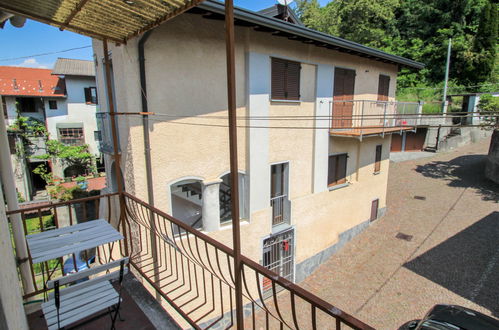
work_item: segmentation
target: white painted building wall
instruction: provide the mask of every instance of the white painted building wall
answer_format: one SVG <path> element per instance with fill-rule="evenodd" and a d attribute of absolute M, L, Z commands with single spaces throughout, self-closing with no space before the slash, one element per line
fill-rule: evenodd
<path fill-rule="evenodd" d="M 45 108 L 47 119 L 47 127 L 52 139 L 58 139 L 57 123 L 82 123 L 84 128 L 84 133 L 85 143 L 89 145 L 90 154 L 99 155 L 98 146 L 93 133 L 97 130 L 97 126 L 95 114 L 97 110 L 97 105 L 85 103 L 84 88 L 96 86 L 95 77 L 86 77 L 66 76 L 65 79 L 67 95 L 67 100 L 45 98 Z M 49 108 L 48 100 L 57 100 L 58 109 L 52 110 Z"/>

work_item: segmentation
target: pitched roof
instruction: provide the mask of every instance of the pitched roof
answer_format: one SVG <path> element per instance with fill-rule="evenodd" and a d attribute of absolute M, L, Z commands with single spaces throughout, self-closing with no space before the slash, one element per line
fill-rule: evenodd
<path fill-rule="evenodd" d="M 418 69 L 422 69 L 425 65 L 422 63 L 403 57 L 391 54 L 344 39 L 324 33 L 296 24 L 288 22 L 272 17 L 265 16 L 260 13 L 236 7 L 234 9 L 235 24 L 248 27 L 253 28 L 259 31 L 271 33 L 276 36 L 283 37 L 302 42 L 339 51 L 344 52 L 379 61 L 401 65 Z M 224 4 L 215 0 L 206 0 L 189 11 L 195 13 L 212 13 L 220 16 L 220 18 L 224 16 Z"/>
<path fill-rule="evenodd" d="M 289 16 L 290 22 L 301 26 L 305 26 L 301 21 L 294 11 L 294 10 L 289 7 L 290 6 L 285 6 L 278 4 L 275 5 L 261 10 L 256 12 L 264 16 L 282 19 L 281 17 L 287 9 L 287 13 Z"/>
<path fill-rule="evenodd" d="M 55 64 L 54 68 L 52 72 L 53 75 L 65 75 L 86 76 L 95 76 L 95 67 L 93 61 L 73 59 L 63 58 L 58 58 Z"/>
<path fill-rule="evenodd" d="M 51 97 L 65 97 L 65 87 L 64 80 L 51 74 L 52 70 L 48 69 L 27 68 L 23 67 L 0 66 L 0 95 L 17 96 L 28 96 Z"/>

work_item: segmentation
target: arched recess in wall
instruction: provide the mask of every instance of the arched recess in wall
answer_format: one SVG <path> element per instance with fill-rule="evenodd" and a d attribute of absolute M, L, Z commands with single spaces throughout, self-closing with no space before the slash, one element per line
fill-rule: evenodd
<path fill-rule="evenodd" d="M 230 173 L 227 173 L 219 177 L 222 181 L 220 184 L 219 194 L 220 202 L 220 220 L 221 224 L 232 221 L 231 202 L 231 186 Z M 248 180 L 247 175 L 243 172 L 240 171 L 238 174 L 239 188 L 239 211 L 240 219 L 248 219 L 248 197 L 249 199 Z"/>
<path fill-rule="evenodd" d="M 197 229 L 201 229 L 203 225 L 202 220 L 202 210 L 203 200 L 202 191 L 203 187 L 201 178 L 185 178 L 170 184 L 171 213 L 173 217 Z M 180 229 L 173 226 L 174 234 L 178 234 Z"/>
<path fill-rule="evenodd" d="M 109 175 L 108 181 L 110 186 L 108 187 L 111 191 L 109 192 L 117 192 L 118 190 L 118 184 L 116 180 L 116 170 L 115 163 L 114 160 L 111 164 L 110 177 Z M 120 177 L 123 189 L 125 189 L 125 185 L 124 180 L 123 173 L 120 167 Z"/>
<path fill-rule="evenodd" d="M 84 166 L 75 165 L 71 165 L 71 166 L 66 167 L 63 172 L 64 177 L 76 177 L 81 175 L 85 175 L 86 170 Z"/>

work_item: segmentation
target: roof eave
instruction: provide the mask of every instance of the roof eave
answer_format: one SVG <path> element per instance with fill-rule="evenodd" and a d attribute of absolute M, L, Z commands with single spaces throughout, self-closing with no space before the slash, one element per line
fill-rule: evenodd
<path fill-rule="evenodd" d="M 240 8 L 235 8 L 234 13 L 235 18 L 251 23 L 262 26 L 293 34 L 297 36 L 310 39 L 318 42 L 335 46 L 348 50 L 364 54 L 396 63 L 408 67 L 419 69 L 423 69 L 425 64 L 399 56 L 386 53 L 360 44 L 336 37 L 301 26 L 265 16 L 258 13 Z M 224 4 L 217 1 L 208 0 L 198 5 L 199 8 L 219 14 L 224 15 Z"/>

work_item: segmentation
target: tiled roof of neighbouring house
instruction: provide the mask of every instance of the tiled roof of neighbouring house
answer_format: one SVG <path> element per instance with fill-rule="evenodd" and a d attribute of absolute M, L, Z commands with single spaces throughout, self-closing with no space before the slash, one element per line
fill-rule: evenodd
<path fill-rule="evenodd" d="M 48 69 L 27 68 L 23 67 L 0 66 L 0 95 L 15 96 L 27 96 L 50 97 L 65 97 L 65 87 L 64 80 L 51 74 L 52 70 Z"/>
<path fill-rule="evenodd" d="M 58 58 L 53 69 L 52 74 L 57 75 L 65 75 L 86 76 L 95 76 L 95 67 L 93 61 L 73 59 L 63 58 Z"/>

